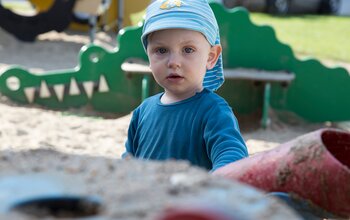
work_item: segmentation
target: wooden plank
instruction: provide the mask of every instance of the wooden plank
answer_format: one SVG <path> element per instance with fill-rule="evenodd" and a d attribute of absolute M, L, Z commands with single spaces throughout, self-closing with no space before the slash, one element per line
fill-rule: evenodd
<path fill-rule="evenodd" d="M 282 71 L 269 71 L 254 69 L 236 68 L 234 69 L 224 69 L 224 74 L 226 79 L 250 80 L 254 81 L 275 82 L 289 82 L 295 79 L 295 74 Z M 121 65 L 121 69 L 125 72 L 135 74 L 151 74 L 151 70 L 148 63 L 139 59 L 128 59 Z"/>
<path fill-rule="evenodd" d="M 237 69 L 224 69 L 224 72 L 225 78 L 230 79 L 255 80 L 254 81 L 276 82 L 289 82 L 293 80 L 294 80 L 295 76 L 294 74 L 286 72 L 280 71 L 267 71 L 263 70 L 253 69 L 235 68 Z"/>
<path fill-rule="evenodd" d="M 150 74 L 152 73 L 150 67 L 149 69 L 149 65 L 145 62 L 141 60 L 135 59 L 129 59 L 122 63 L 121 68 L 124 72 L 136 74 Z"/>

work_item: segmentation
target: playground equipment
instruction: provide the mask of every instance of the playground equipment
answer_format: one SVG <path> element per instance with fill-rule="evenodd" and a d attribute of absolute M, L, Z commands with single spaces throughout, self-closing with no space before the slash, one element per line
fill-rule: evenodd
<path fill-rule="evenodd" d="M 227 165 L 215 171 L 214 175 L 224 176 L 228 178 L 240 181 L 269 192 L 285 192 L 292 193 L 294 196 L 305 199 L 313 205 L 319 206 L 323 209 L 340 217 L 349 218 L 350 212 L 350 133 L 344 131 L 332 129 L 321 129 L 295 139 L 276 148 Z"/>
<path fill-rule="evenodd" d="M 0 2 L 0 27 L 12 34 L 20 40 L 25 41 L 34 41 L 37 35 L 50 31 L 54 30 L 60 32 L 66 29 L 70 23 L 72 19 L 72 11 L 76 0 L 56 0 L 49 10 L 46 11 L 33 16 L 23 16 L 15 13 L 10 10 L 3 7 Z"/>
<path fill-rule="evenodd" d="M 49 0 L 45 1 L 35 0 L 28 0 L 33 6 L 38 14 L 31 16 L 26 16 L 17 14 L 9 9 L 6 9 L 0 2 L 0 26 L 20 40 L 25 41 L 34 41 L 38 35 L 44 33 L 54 30 L 60 32 L 68 28 L 69 26 L 74 29 L 86 30 L 90 30 L 90 34 L 91 42 L 93 42 L 95 30 L 100 26 L 104 29 L 111 29 L 117 27 L 117 31 L 121 29 L 125 26 L 131 26 L 131 14 L 144 10 L 148 4 L 150 0 L 139 0 L 137 5 L 131 1 L 117 0 Z"/>
<path fill-rule="evenodd" d="M 102 10 L 98 15 L 100 18 L 98 24 L 100 26 L 105 26 L 108 30 L 117 26 L 117 30 L 121 30 L 124 27 L 133 25 L 132 24 L 131 14 L 142 12 L 146 8 L 150 1 L 151 0 L 137 0 L 137 4 L 135 4 L 135 1 L 115 0 L 78 0 L 76 4 L 81 4 L 85 7 L 82 8 L 88 8 L 89 11 L 98 9 L 99 8 L 92 5 L 97 1 L 103 4 L 107 4 L 108 6 L 106 10 Z M 56 0 L 48 0 L 44 1 L 38 0 L 28 0 L 36 7 L 39 12 L 47 11 L 52 4 Z M 71 28 L 76 29 L 83 29 L 88 30 L 87 22 L 72 22 Z M 79 23 L 85 23 L 85 25 L 79 25 Z M 79 10 L 84 12 L 85 10 Z"/>
<path fill-rule="evenodd" d="M 220 26 L 225 71 L 229 73 L 226 81 L 217 93 L 225 98 L 237 114 L 249 114 L 261 111 L 261 109 L 271 107 L 278 113 L 291 113 L 306 120 L 316 122 L 350 120 L 350 100 L 347 96 L 350 92 L 350 80 L 349 73 L 343 68 L 327 68 L 318 61 L 313 59 L 307 60 L 298 60 L 294 55 L 290 47 L 278 41 L 272 28 L 268 26 L 257 26 L 250 21 L 248 11 L 239 8 L 227 10 L 218 4 L 211 4 Z M 108 51 L 101 47 L 92 44 L 83 47 L 79 55 L 80 61 L 77 67 L 73 69 L 55 71 L 39 74 L 33 73 L 19 67 L 13 67 L 5 71 L 0 77 L 0 92 L 14 100 L 23 103 L 34 103 L 56 109 L 60 109 L 90 105 L 97 111 L 128 113 L 134 109 L 142 101 L 142 87 L 150 95 L 163 91 L 150 76 L 143 77 L 148 73 L 134 74 L 123 71 L 122 64 L 131 58 L 147 62 L 147 58 L 140 41 L 142 26 L 122 28 L 118 36 L 118 47 L 112 51 Z M 284 77 L 283 81 L 274 81 L 270 79 Z M 234 77 L 238 74 L 246 75 L 245 78 Z M 254 74 L 247 73 L 247 69 L 252 70 Z"/>

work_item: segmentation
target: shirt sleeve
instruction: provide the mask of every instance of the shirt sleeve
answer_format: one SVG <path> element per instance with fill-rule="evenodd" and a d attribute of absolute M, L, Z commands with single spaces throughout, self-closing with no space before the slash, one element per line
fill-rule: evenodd
<path fill-rule="evenodd" d="M 126 150 L 122 155 L 122 157 L 123 159 L 127 157 L 128 156 L 134 156 L 136 151 L 135 146 L 135 136 L 138 120 L 138 113 L 137 109 L 133 112 L 132 117 L 129 125 L 127 139 L 125 145 Z"/>
<path fill-rule="evenodd" d="M 204 137 L 206 144 L 207 152 L 210 159 L 212 163 L 212 171 L 213 171 L 225 165 L 243 158 L 248 157 L 248 152 L 243 138 L 241 134 L 239 129 L 238 122 L 231 109 L 226 102 L 222 102 L 212 108 L 208 115 L 204 131 Z"/>

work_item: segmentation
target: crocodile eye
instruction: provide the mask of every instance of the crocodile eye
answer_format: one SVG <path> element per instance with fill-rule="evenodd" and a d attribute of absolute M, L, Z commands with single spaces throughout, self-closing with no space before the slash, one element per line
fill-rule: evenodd
<path fill-rule="evenodd" d="M 15 76 L 11 76 L 12 77 L 8 77 L 6 80 L 6 84 L 9 90 L 13 91 L 17 91 L 19 89 L 21 84 L 20 85 L 20 80 L 16 77 Z"/>

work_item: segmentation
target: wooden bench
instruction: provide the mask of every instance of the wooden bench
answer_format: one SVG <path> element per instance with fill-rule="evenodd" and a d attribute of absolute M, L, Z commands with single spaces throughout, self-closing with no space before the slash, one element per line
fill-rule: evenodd
<path fill-rule="evenodd" d="M 294 80 L 295 74 L 283 71 L 271 71 L 252 69 L 241 68 L 229 69 L 224 68 L 225 79 L 230 80 L 245 80 L 261 82 L 264 84 L 264 97 L 262 111 L 262 117 L 261 124 L 264 129 L 269 125 L 270 121 L 268 115 L 270 104 L 270 99 L 271 83 L 281 83 L 288 84 Z M 150 76 L 152 73 L 148 63 L 142 60 L 130 58 L 125 61 L 121 66 L 121 69 L 127 74 L 140 74 L 144 75 L 142 82 L 142 100 L 148 97 L 149 93 L 149 84 Z"/>

